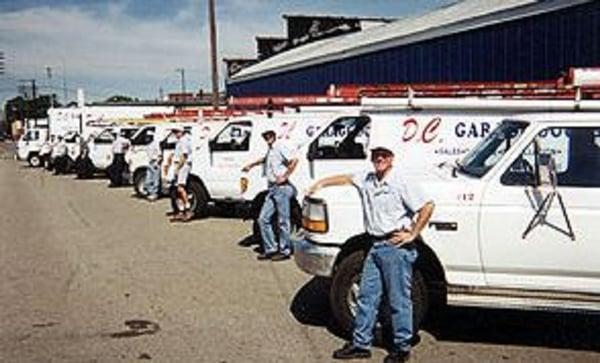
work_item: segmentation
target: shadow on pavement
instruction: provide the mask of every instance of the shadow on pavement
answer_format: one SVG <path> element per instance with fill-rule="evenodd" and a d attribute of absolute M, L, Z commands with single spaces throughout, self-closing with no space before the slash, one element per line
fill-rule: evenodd
<path fill-rule="evenodd" d="M 330 333 L 342 338 L 346 338 L 341 330 L 337 326 L 332 316 L 329 303 L 328 293 L 330 285 L 330 280 L 322 277 L 314 277 L 299 289 L 294 297 L 290 307 L 290 311 L 296 320 L 303 325 L 308 325 L 322 327 L 326 328 Z"/>
<path fill-rule="evenodd" d="M 435 314 L 426 322 L 422 330 L 431 334 L 439 341 L 525 346 L 588 351 L 600 351 L 600 314 L 561 313 L 544 311 L 530 311 L 472 308 L 461 307 L 449 307 Z M 314 277 L 298 290 L 291 304 L 290 311 L 298 322 L 305 325 L 324 327 L 331 333 L 341 338 L 346 338 L 336 325 L 331 313 L 328 299 L 329 279 Z"/>
<path fill-rule="evenodd" d="M 439 340 L 457 342 L 475 342 L 497 344 L 541 347 L 593 351 L 600 351 L 600 338 L 597 333 L 600 329 L 600 315 L 596 314 L 576 313 L 563 313 L 544 311 L 529 311 L 473 308 L 459 307 L 447 307 L 443 313 L 437 314 L 437 318 L 431 319 L 425 329 Z"/>

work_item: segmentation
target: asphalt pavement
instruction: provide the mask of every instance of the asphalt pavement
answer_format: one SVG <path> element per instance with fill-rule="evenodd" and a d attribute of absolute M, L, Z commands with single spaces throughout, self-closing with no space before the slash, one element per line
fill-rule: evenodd
<path fill-rule="evenodd" d="M 313 278 L 299 271 L 293 262 L 258 262 L 253 248 L 238 245 L 250 236 L 252 224 L 237 219 L 214 217 L 185 224 L 170 224 L 164 214 L 168 207 L 167 200 L 150 203 L 133 197 L 131 188 L 107 189 L 107 179 L 77 180 L 70 176 L 54 176 L 40 169 L 33 169 L 10 158 L 11 144 L 0 144 L 0 362 L 125 362 L 150 360 L 160 362 L 331 362 L 331 352 L 343 344 L 329 311 L 325 280 Z M 413 351 L 413 362 L 600 362 L 600 316 L 587 315 L 452 308 L 425 326 Z M 375 347 L 372 362 L 382 361 L 385 350 Z"/>

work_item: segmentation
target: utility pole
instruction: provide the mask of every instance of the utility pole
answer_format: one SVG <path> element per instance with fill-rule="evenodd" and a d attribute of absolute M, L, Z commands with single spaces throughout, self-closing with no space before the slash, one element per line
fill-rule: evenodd
<path fill-rule="evenodd" d="M 66 71 L 64 59 L 62 61 L 62 73 L 63 93 L 63 104 L 66 106 L 68 102 L 67 98 L 68 98 L 67 86 L 66 77 Z"/>
<path fill-rule="evenodd" d="M 215 5 L 215 0 L 208 0 L 209 9 L 210 39 L 211 66 L 212 82 L 212 101 L 214 110 L 218 109 L 219 103 L 219 82 L 218 78 L 217 57 L 217 47 L 216 28 Z"/>
<path fill-rule="evenodd" d="M 54 89 L 52 81 L 52 69 L 50 66 L 46 66 L 46 73 L 48 80 L 48 84 L 50 91 L 50 108 L 52 108 L 55 106 L 54 93 Z"/>
<path fill-rule="evenodd" d="M 177 67 L 176 72 L 179 72 L 181 77 L 181 88 L 182 96 L 186 93 L 185 76 L 185 72 L 184 68 L 178 68 Z"/>

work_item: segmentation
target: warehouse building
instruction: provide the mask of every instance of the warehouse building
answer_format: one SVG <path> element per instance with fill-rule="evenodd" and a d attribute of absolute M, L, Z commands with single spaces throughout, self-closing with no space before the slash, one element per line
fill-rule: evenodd
<path fill-rule="evenodd" d="M 432 83 L 439 82 L 492 81 L 525 81 L 555 79 L 570 67 L 587 67 L 600 66 L 600 0 L 464 0 L 420 16 L 391 21 L 359 31 L 328 38 L 295 47 L 252 64 L 229 77 L 226 84 L 228 95 L 237 96 L 305 94 L 324 94 L 331 84 Z"/>

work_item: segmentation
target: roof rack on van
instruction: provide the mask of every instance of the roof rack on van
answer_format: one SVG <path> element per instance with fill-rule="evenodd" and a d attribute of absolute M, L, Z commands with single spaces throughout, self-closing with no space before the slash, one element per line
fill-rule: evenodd
<path fill-rule="evenodd" d="M 556 80 L 547 80 L 527 82 L 476 82 L 401 84 L 355 84 L 331 85 L 325 95 L 309 95 L 238 97 L 229 97 L 227 110 L 233 113 L 246 110 L 264 111 L 283 110 L 290 107 L 313 106 L 349 106 L 362 104 L 363 98 L 406 98 L 411 105 L 410 100 L 418 98 L 461 98 L 531 100 L 573 100 L 577 102 L 581 100 L 600 100 L 600 67 L 594 68 L 571 68 L 561 77 Z"/>
<path fill-rule="evenodd" d="M 358 85 L 354 84 L 329 87 L 328 94 L 332 96 L 345 97 L 383 97 L 406 98 L 410 99 L 419 97 L 434 98 L 471 97 L 501 99 L 507 98 L 514 99 L 549 99 L 553 100 L 564 99 L 576 100 L 587 99 L 600 99 L 600 68 L 571 68 L 568 73 L 556 80 L 551 80 L 527 82 L 469 82 L 445 83 L 395 84 Z"/>

